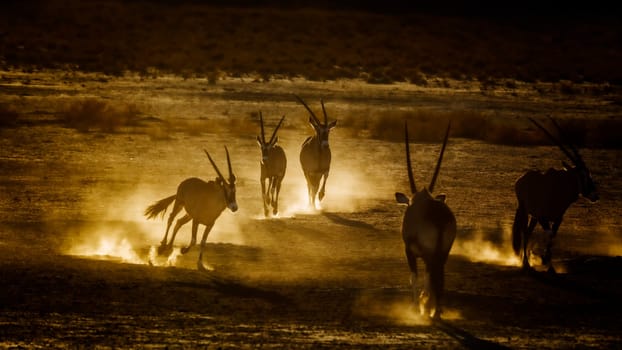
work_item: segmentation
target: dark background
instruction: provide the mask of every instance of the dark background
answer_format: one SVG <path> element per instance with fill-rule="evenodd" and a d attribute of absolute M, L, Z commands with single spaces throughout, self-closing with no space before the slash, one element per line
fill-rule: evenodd
<path fill-rule="evenodd" d="M 619 7 L 598 2 L 567 4 L 527 2 L 457 1 L 286 1 L 278 0 L 256 1 L 245 0 L 223 1 L 68 1 L 9 1 L 0 3 L 0 68 L 28 70 L 46 68 L 102 72 L 117 75 L 132 71 L 148 75 L 167 73 L 201 77 L 223 75 L 260 74 L 266 79 L 276 76 L 299 76 L 314 80 L 345 78 L 362 78 L 372 83 L 388 83 L 400 81 L 422 84 L 431 76 L 484 81 L 507 79 L 556 82 L 562 80 L 617 84 L 622 82 L 622 18 Z"/>

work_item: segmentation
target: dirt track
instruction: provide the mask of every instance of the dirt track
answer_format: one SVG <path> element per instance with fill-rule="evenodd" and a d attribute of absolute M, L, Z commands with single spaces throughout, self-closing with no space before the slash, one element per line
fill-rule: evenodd
<path fill-rule="evenodd" d="M 353 138 L 335 131 L 331 141 L 335 160 L 322 213 L 302 211 L 304 188 L 296 156 L 299 145 L 309 131 L 294 124 L 282 131 L 281 139 L 290 160 L 282 195 L 283 215 L 276 219 L 261 219 L 258 178 L 258 151 L 254 131 L 191 134 L 179 132 L 162 141 L 145 132 L 81 133 L 54 122 L 58 94 L 23 86 L 31 95 L 9 95 L 27 109 L 28 126 L 1 129 L 0 168 L 0 279 L 4 282 L 0 294 L 0 347 L 72 347 L 78 345 L 136 348 L 148 347 L 389 348 L 533 348 L 616 347 L 622 339 L 619 299 L 622 295 L 620 250 L 621 214 L 619 151 L 587 149 L 583 153 L 601 187 L 601 203 L 590 206 L 581 200 L 569 210 L 555 246 L 557 277 L 542 273 L 524 274 L 513 264 L 508 238 L 514 207 L 512 183 L 524 169 L 558 164 L 561 156 L 555 147 L 528 148 L 491 145 L 463 139 L 450 140 L 438 185 L 458 218 L 459 234 L 448 263 L 444 320 L 434 325 L 412 312 L 410 305 L 409 276 L 399 233 L 403 209 L 394 202 L 393 191 L 407 189 L 401 144 Z M 165 222 L 148 222 L 141 213 L 148 204 L 173 193 L 178 182 L 189 176 L 214 177 L 201 149 L 206 148 L 224 165 L 223 143 L 229 145 L 238 182 L 239 212 L 224 212 L 210 236 L 205 260 L 216 268 L 206 275 L 196 270 L 197 249 L 177 259 L 174 267 L 145 265 L 150 248 L 160 241 Z M 190 89 L 159 89 L 138 80 L 142 96 L 151 96 L 154 110 L 191 110 L 197 107 Z M 232 117 L 268 104 L 231 89 L 228 96 L 242 96 L 229 103 L 216 97 L 207 100 L 213 111 L 225 106 Z M 438 144 L 414 144 L 416 180 L 425 182 L 432 170 Z M 279 105 L 292 119 L 304 117 L 304 110 L 277 92 Z M 371 108 L 342 100 L 334 109 Z M 178 236 L 178 247 L 187 243 L 188 227 Z M 537 109 L 539 102 L 509 101 Z M 121 89 L 103 92 L 121 99 Z M 54 83 L 50 90 L 67 88 L 61 83 Z M 130 252 L 137 263 L 125 262 Z M 114 81 L 98 86 L 116 86 Z"/>

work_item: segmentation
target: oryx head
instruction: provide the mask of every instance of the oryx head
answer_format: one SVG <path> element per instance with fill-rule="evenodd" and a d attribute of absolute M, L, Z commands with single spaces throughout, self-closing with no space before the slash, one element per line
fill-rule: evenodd
<path fill-rule="evenodd" d="M 404 193 L 398 192 L 395 193 L 397 203 L 409 205 L 414 204 L 416 201 L 421 200 L 432 199 L 432 194 L 439 171 L 443 156 L 446 146 L 450 129 L 450 123 L 448 124 L 444 138 L 443 144 L 439 156 L 432 179 L 428 188 L 425 187 L 418 191 L 415 184 L 410 157 L 409 142 L 407 122 L 405 122 L 405 140 L 406 158 L 407 168 L 411 192 L 412 194 L 412 199 L 410 199 Z M 444 202 L 445 200 L 445 195 L 439 195 L 434 199 Z"/>
<path fill-rule="evenodd" d="M 304 106 L 308 111 L 310 113 L 309 122 L 314 129 L 315 130 L 318 141 L 321 148 L 328 148 L 329 144 L 328 142 L 329 134 L 330 130 L 335 127 L 337 122 L 336 120 L 329 123 L 326 111 L 324 105 L 323 100 L 321 100 L 321 104 L 324 117 L 324 123 L 322 123 L 304 101 L 300 97 L 296 95 L 296 97 Z"/>
<path fill-rule="evenodd" d="M 270 141 L 266 141 L 265 137 L 263 117 L 261 111 L 259 111 L 261 130 L 261 135 L 257 137 L 257 142 L 261 148 L 262 156 L 262 164 L 268 160 L 269 154 L 271 150 L 276 144 L 278 141 L 278 137 L 276 134 L 282 123 L 285 117 L 283 116 L 274 130 L 269 140 Z"/>
<path fill-rule="evenodd" d="M 233 173 L 229 153 L 227 148 L 225 145 L 229 174 L 229 181 L 225 180 L 225 179 L 208 152 L 204 150 L 209 160 L 213 166 L 218 175 L 217 179 L 223 190 L 224 195 L 227 207 L 233 212 L 237 211 L 238 207 L 236 200 L 236 178 Z"/>
<path fill-rule="evenodd" d="M 599 201 L 599 195 L 588 168 L 577 149 L 567 138 L 565 133 L 559 125 L 550 115 L 549 118 L 557 130 L 560 136 L 559 139 L 555 137 L 545 128 L 535 120 L 529 117 L 528 119 L 537 127 L 544 132 L 551 141 L 556 144 L 559 148 L 568 158 L 574 166 L 569 165 L 565 162 L 561 162 L 567 170 L 576 174 L 579 187 L 579 191 L 582 196 L 593 202 Z M 563 145 L 562 141 L 565 141 L 571 152 Z"/>

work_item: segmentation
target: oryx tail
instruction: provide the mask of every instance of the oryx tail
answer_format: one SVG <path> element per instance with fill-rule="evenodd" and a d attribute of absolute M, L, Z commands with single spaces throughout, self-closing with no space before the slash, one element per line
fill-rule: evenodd
<path fill-rule="evenodd" d="M 166 212 L 167 208 L 176 200 L 176 194 L 171 196 L 167 197 L 156 202 L 152 205 L 148 207 L 145 211 L 144 215 L 149 219 L 156 218 L 159 214 L 163 217 Z"/>

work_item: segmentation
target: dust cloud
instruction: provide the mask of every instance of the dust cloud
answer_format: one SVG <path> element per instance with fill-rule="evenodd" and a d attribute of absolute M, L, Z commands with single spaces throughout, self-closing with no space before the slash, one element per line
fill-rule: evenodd
<path fill-rule="evenodd" d="M 409 300 L 390 298 L 393 300 L 387 300 L 387 296 L 370 291 L 359 295 L 353 306 L 353 312 L 362 317 L 371 318 L 379 318 L 388 320 L 396 325 L 405 326 L 427 326 L 433 324 L 430 318 L 421 314 L 415 306 L 413 302 Z M 462 318 L 461 314 L 458 310 L 450 309 L 443 309 L 441 317 L 445 320 L 457 320 Z"/>
<path fill-rule="evenodd" d="M 477 226 L 467 238 L 462 238 L 459 233 L 451 250 L 451 254 L 462 256 L 473 262 L 481 262 L 495 264 L 505 266 L 519 266 L 520 260 L 513 251 L 511 242 L 508 240 L 511 236 L 511 227 L 504 225 L 498 228 L 502 233 L 498 236 L 502 238 L 494 242 L 488 239 L 483 229 Z"/>

